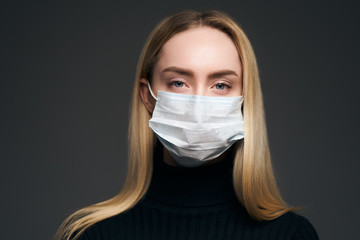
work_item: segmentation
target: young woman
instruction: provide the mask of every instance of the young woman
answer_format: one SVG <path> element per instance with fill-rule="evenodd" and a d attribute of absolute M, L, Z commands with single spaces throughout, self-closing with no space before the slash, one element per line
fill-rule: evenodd
<path fill-rule="evenodd" d="M 76 212 L 65 221 L 57 233 L 57 239 L 80 239 L 84 240 L 103 239 L 167 239 L 318 239 L 316 232 L 311 224 L 303 217 L 292 212 L 294 208 L 288 207 L 280 196 L 274 177 L 270 157 L 265 122 L 262 96 L 256 60 L 250 42 L 240 27 L 226 14 L 216 11 L 202 13 L 195 11 L 184 11 L 164 19 L 151 33 L 141 54 L 137 70 L 133 93 L 129 131 L 129 143 L 128 174 L 123 188 L 118 195 L 106 201 L 87 207 Z"/>

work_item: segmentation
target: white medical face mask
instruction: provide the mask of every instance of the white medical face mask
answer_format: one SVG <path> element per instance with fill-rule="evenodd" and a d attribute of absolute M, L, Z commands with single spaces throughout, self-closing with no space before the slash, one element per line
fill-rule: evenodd
<path fill-rule="evenodd" d="M 189 95 L 158 91 L 156 98 L 152 92 L 149 83 L 148 85 L 151 95 L 157 100 L 152 117 L 149 121 L 149 126 L 155 133 L 160 141 L 167 149 L 178 164 L 187 167 L 195 167 L 216 158 L 226 151 L 233 144 L 238 140 L 244 138 L 244 122 L 241 110 L 243 100 L 243 96 L 235 97 L 214 97 L 195 95 Z"/>

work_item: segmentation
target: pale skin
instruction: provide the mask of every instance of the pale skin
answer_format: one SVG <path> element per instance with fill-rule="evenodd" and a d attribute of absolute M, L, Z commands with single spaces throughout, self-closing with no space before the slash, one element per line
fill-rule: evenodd
<path fill-rule="evenodd" d="M 209 27 L 199 27 L 179 33 L 174 36 L 164 44 L 160 52 L 159 59 L 154 68 L 151 86 L 153 92 L 156 96 L 158 91 L 164 91 L 184 94 L 220 97 L 233 97 L 242 95 L 242 71 L 240 59 L 237 49 L 231 39 L 224 33 L 216 29 Z M 140 95 L 143 102 L 149 113 L 153 113 L 156 101 L 151 95 L 148 89 L 148 80 L 143 77 L 140 81 Z M 179 166 L 166 149 L 164 147 L 164 162 L 170 165 Z M 222 160 L 227 152 L 208 162 L 211 164 Z"/>

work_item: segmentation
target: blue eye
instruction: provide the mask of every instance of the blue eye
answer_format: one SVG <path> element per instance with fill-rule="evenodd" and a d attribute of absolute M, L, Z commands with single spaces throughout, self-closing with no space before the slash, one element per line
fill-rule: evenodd
<path fill-rule="evenodd" d="M 222 83 L 219 83 L 215 85 L 215 88 L 221 90 L 223 90 L 226 86 L 226 85 Z"/>
<path fill-rule="evenodd" d="M 174 86 L 179 88 L 182 87 L 183 87 L 184 83 L 180 81 L 176 81 L 172 82 L 172 86 L 173 84 Z"/>

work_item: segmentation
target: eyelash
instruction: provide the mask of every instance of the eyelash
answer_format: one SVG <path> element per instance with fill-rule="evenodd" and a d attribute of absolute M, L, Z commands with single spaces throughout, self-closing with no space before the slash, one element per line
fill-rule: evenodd
<path fill-rule="evenodd" d="M 231 85 L 224 82 L 219 82 L 221 83 L 216 83 L 215 86 L 216 89 L 216 86 L 220 84 L 224 86 L 226 88 L 230 89 L 231 87 Z"/>
<path fill-rule="evenodd" d="M 173 86 L 177 88 L 179 88 L 183 87 L 184 84 L 185 86 L 185 82 L 178 80 L 173 80 L 168 83 L 168 84 L 170 87 Z M 216 88 L 216 86 L 222 84 L 220 85 L 224 85 L 224 87 L 230 89 L 231 87 L 231 85 L 226 83 L 227 82 L 218 82 L 220 83 L 216 83 L 214 87 Z M 182 84 L 181 87 L 176 87 L 175 84 L 179 84 L 178 83 Z M 220 90 L 224 90 L 222 89 L 217 89 Z"/>

